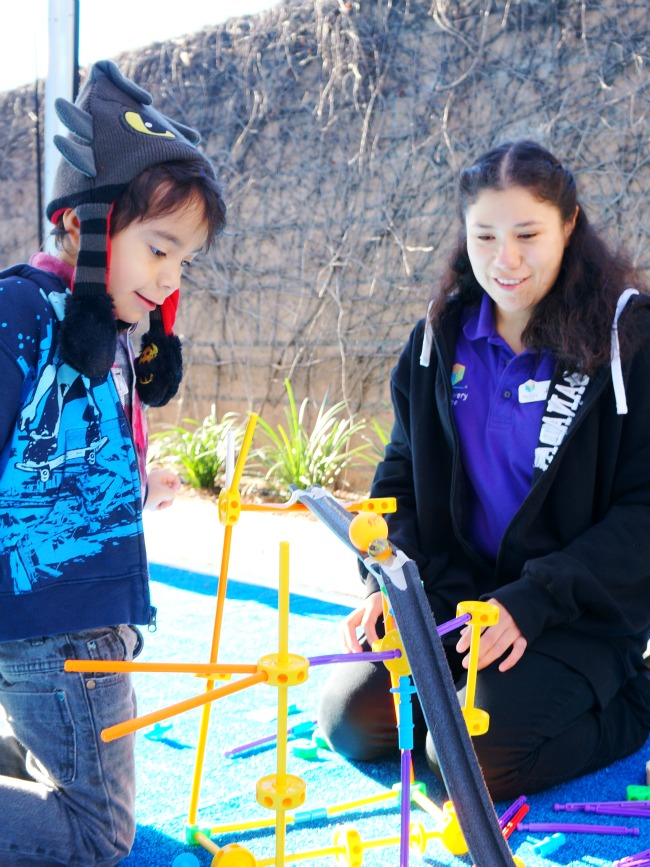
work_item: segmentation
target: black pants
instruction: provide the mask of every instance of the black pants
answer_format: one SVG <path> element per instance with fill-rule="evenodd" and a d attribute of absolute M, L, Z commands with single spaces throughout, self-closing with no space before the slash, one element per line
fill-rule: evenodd
<path fill-rule="evenodd" d="M 589 683 L 583 676 L 561 661 L 528 649 L 520 661 L 508 672 L 500 673 L 496 663 L 479 672 L 474 705 L 490 713 L 489 732 L 472 740 L 493 800 L 506 800 L 533 793 L 606 766 L 640 748 L 650 732 L 650 682 L 643 672 L 628 682 L 606 707 L 600 707 Z M 375 760 L 397 752 L 398 742 L 393 698 L 390 692 L 390 676 L 382 663 L 361 662 L 336 665 L 320 696 L 319 725 L 336 751 L 352 760 Z M 416 748 L 426 742 L 428 763 L 436 770 L 434 742 L 427 733 L 423 714 L 414 696 L 414 736 Z M 452 649 L 448 653 L 461 704 L 465 701 L 463 671 L 459 664 L 459 655 Z"/>

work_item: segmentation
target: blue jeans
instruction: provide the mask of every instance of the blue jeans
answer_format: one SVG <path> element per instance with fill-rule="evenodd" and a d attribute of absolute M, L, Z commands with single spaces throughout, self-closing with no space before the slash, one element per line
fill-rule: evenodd
<path fill-rule="evenodd" d="M 112 867 L 129 853 L 135 832 L 134 805 L 135 790 L 134 735 L 129 735 L 106 744 L 101 740 L 100 732 L 107 727 L 135 716 L 135 700 L 129 674 L 64 673 L 65 659 L 129 660 L 141 650 L 142 636 L 133 626 L 118 626 L 27 640 L 0 643 L 0 709 L 5 711 L 8 727 L 0 742 L 0 865 L 13 867 Z"/>

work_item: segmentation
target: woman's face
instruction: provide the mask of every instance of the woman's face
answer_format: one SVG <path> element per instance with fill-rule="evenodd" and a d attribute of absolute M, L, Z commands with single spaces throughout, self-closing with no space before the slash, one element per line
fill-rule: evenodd
<path fill-rule="evenodd" d="M 481 286 L 494 301 L 496 330 L 505 337 L 520 337 L 536 304 L 550 292 L 558 276 L 565 248 L 575 224 L 577 213 L 565 224 L 557 207 L 551 203 L 539 200 L 527 188 L 515 186 L 502 190 L 484 189 L 466 212 L 467 249 L 474 275 Z"/>

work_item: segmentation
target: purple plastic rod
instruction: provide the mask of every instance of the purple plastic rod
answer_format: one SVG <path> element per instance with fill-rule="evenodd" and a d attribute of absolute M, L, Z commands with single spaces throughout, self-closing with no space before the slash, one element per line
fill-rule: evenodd
<path fill-rule="evenodd" d="M 470 620 L 471 620 L 471 614 L 463 614 L 442 624 L 437 627 L 437 631 L 440 637 L 459 628 Z"/>
<path fill-rule="evenodd" d="M 355 662 L 367 660 L 378 661 L 397 658 L 401 656 L 401 650 L 397 649 L 382 651 L 377 652 L 371 651 L 365 651 L 357 653 L 350 653 L 330 654 L 308 658 L 311 666 L 343 662 Z"/>
<path fill-rule="evenodd" d="M 365 651 L 358 653 L 353 653 L 331 654 L 313 657 L 309 658 L 310 666 L 329 664 L 343 662 L 355 662 L 367 660 L 379 661 L 397 658 L 401 656 L 401 652 L 398 648 L 393 650 L 375 652 L 373 651 Z M 437 627 L 438 634 L 441 636 L 458 628 L 468 622 L 471 618 L 471 614 L 464 614 Z"/>
<path fill-rule="evenodd" d="M 224 756 L 228 757 L 264 744 L 273 742 L 277 737 L 277 733 L 273 733 L 250 742 L 240 745 L 224 752 Z M 312 721 L 304 721 L 293 726 L 287 729 L 287 735 L 294 733 L 306 734 L 308 729 L 314 729 L 317 724 L 317 720 Z"/>
<path fill-rule="evenodd" d="M 499 819 L 499 826 L 503 829 L 508 822 L 513 818 L 521 806 L 526 803 L 526 796 L 521 796 L 515 800 L 512 805 L 507 808 Z"/>
<path fill-rule="evenodd" d="M 589 808 L 596 807 L 624 807 L 633 806 L 640 809 L 644 809 L 650 812 L 650 801 L 632 801 L 627 800 L 623 801 L 591 802 L 580 802 L 561 804 L 554 804 L 553 811 L 565 811 L 570 812 L 585 811 Z"/>
<path fill-rule="evenodd" d="M 633 806 L 617 807 L 612 807 L 597 805 L 585 807 L 585 813 L 594 814 L 614 816 L 625 816 L 646 818 L 650 818 L 650 810 Z"/>
<path fill-rule="evenodd" d="M 633 864 L 636 865 L 645 863 L 646 861 L 650 861 L 650 849 L 647 849 L 613 862 L 614 867 L 629 867 Z"/>
<path fill-rule="evenodd" d="M 587 833 L 604 835 L 635 836 L 639 836 L 639 829 L 622 826 L 587 824 L 557 823 L 520 823 L 517 827 L 517 831 L 527 831 L 535 833 L 554 833 L 558 832 L 567 833 Z"/>

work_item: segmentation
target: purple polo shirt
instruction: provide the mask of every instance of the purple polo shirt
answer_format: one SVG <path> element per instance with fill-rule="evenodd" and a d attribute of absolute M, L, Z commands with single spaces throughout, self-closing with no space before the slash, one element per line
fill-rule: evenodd
<path fill-rule="evenodd" d="M 461 460 L 469 480 L 466 533 L 478 550 L 491 560 L 496 560 L 501 539 L 509 523 L 529 491 L 533 471 L 534 451 L 537 446 L 548 386 L 555 366 L 551 353 L 527 350 L 517 355 L 495 331 L 493 301 L 484 293 L 480 308 L 471 312 L 461 325 L 457 340 L 452 375 L 452 411 L 459 438 Z"/>

